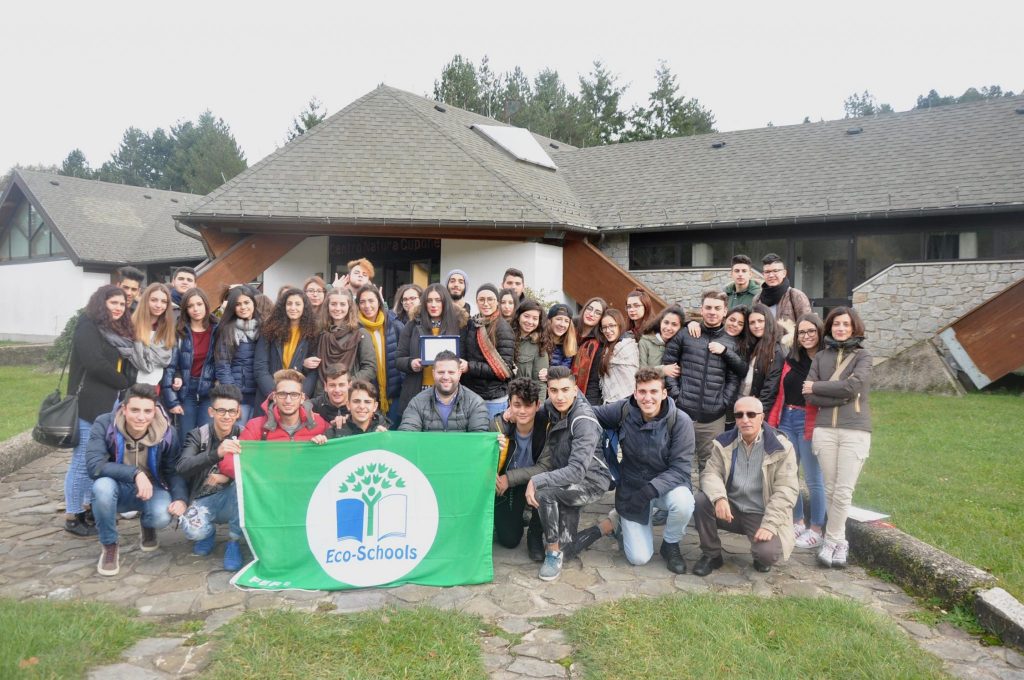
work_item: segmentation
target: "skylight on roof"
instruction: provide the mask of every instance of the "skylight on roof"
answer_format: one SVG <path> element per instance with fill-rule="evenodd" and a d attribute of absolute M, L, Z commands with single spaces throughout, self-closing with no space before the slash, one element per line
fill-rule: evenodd
<path fill-rule="evenodd" d="M 519 160 L 555 170 L 558 168 L 531 133 L 527 129 L 516 127 L 483 125 L 475 124 L 470 127 L 476 130 Z"/>

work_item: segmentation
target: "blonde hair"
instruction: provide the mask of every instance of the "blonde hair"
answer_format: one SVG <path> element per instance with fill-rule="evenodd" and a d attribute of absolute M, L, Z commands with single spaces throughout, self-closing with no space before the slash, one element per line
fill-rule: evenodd
<path fill-rule="evenodd" d="M 375 275 L 375 269 L 371 262 L 365 258 L 361 258 L 347 262 L 347 266 L 350 272 L 355 266 L 360 266 L 367 272 L 369 279 L 373 279 Z"/>
<path fill-rule="evenodd" d="M 165 284 L 157 282 L 147 286 L 139 298 L 136 310 L 131 316 L 136 338 L 146 346 L 150 345 L 150 337 L 152 333 L 152 341 L 165 347 L 170 348 L 174 346 L 176 340 L 174 324 L 171 320 L 172 297 L 169 288 Z M 166 298 L 167 304 L 165 311 L 159 318 L 154 318 L 150 312 L 148 304 L 151 296 L 157 292 L 162 292 Z"/>

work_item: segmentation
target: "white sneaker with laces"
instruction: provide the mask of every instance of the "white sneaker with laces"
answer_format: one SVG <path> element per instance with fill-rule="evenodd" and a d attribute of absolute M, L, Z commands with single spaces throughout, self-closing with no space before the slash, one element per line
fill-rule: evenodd
<path fill-rule="evenodd" d="M 831 540 L 826 538 L 822 546 L 817 555 L 817 561 L 823 566 L 827 568 L 831 567 L 833 563 L 833 555 L 836 549 L 837 544 Z"/>
<path fill-rule="evenodd" d="M 794 522 L 793 525 L 794 536 L 798 538 L 804 533 L 808 531 L 808 527 L 807 527 L 802 523 L 798 523 Z"/>
<path fill-rule="evenodd" d="M 831 567 L 843 569 L 847 567 L 847 563 L 849 548 L 848 542 L 844 540 L 845 541 L 838 541 L 832 556 Z"/>
<path fill-rule="evenodd" d="M 824 539 L 822 533 L 820 533 L 811 529 L 808 529 L 796 537 L 795 546 L 802 549 L 815 548 L 821 545 Z"/>

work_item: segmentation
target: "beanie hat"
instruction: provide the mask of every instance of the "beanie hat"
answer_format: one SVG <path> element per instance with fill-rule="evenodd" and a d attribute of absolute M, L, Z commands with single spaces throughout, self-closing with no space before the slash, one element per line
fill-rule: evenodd
<path fill-rule="evenodd" d="M 493 292 L 496 298 L 499 297 L 499 292 L 497 288 L 494 284 L 488 283 L 483 284 L 477 289 L 476 294 L 477 296 L 481 291 L 488 290 Z"/>
<path fill-rule="evenodd" d="M 454 274 L 460 274 L 463 278 L 465 282 L 468 291 L 468 277 L 465 271 L 458 269 L 451 269 L 447 274 L 445 278 L 445 285 L 446 289 L 449 281 Z"/>
<path fill-rule="evenodd" d="M 565 316 L 571 319 L 572 317 L 571 311 L 567 305 L 561 303 L 557 303 L 551 306 L 547 314 L 547 318 L 550 320 L 557 316 Z"/>

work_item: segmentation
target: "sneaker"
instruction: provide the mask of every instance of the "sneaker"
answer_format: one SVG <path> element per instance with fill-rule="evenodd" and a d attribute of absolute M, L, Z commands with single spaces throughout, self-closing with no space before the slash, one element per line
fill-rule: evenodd
<path fill-rule="evenodd" d="M 208 556 L 214 549 L 216 538 L 216 532 L 212 532 L 208 537 L 198 540 L 193 543 L 192 554 L 199 556 Z"/>
<path fill-rule="evenodd" d="M 96 535 L 98 531 L 94 525 L 90 526 L 81 518 L 84 513 L 80 513 L 70 520 L 65 520 L 64 529 L 67 532 L 79 537 L 88 537 Z"/>
<path fill-rule="evenodd" d="M 128 511 L 126 512 L 119 513 L 119 516 L 123 519 L 129 520 L 134 519 L 138 517 L 139 511 Z"/>
<path fill-rule="evenodd" d="M 550 581 L 557 579 L 560 575 L 562 567 L 562 551 L 549 551 L 545 553 L 545 558 L 538 575 L 541 580 Z"/>
<path fill-rule="evenodd" d="M 156 528 L 149 528 L 139 525 L 141 526 L 140 549 L 144 552 L 151 552 L 157 550 L 159 547 L 159 542 Z"/>
<path fill-rule="evenodd" d="M 229 540 L 226 545 L 223 562 L 223 566 L 226 571 L 232 572 L 236 572 L 242 568 L 242 555 L 239 541 L 235 540 Z"/>
<path fill-rule="evenodd" d="M 106 545 L 101 545 L 101 553 L 97 565 L 97 571 L 99 575 L 106 576 L 116 576 L 119 572 L 119 547 L 117 543 Z"/>
<path fill-rule="evenodd" d="M 617 542 L 620 553 L 624 553 L 624 542 L 621 527 L 620 518 L 618 512 L 613 507 L 608 516 L 613 526 L 612 535 Z"/>
<path fill-rule="evenodd" d="M 687 570 L 686 563 L 680 551 L 679 543 L 671 543 L 663 541 L 659 551 L 661 556 L 665 559 L 668 569 L 674 573 L 679 574 L 685 574 Z"/>
<path fill-rule="evenodd" d="M 834 553 L 837 547 L 837 544 L 831 540 L 826 538 L 822 546 L 817 555 L 817 561 L 824 567 L 829 568 L 832 566 Z"/>
<path fill-rule="evenodd" d="M 832 556 L 831 565 L 832 568 L 836 568 L 845 569 L 847 566 L 847 562 L 849 549 L 849 545 L 847 541 L 843 540 L 844 541 L 837 541 L 835 545 L 835 549 Z"/>
<path fill-rule="evenodd" d="M 822 544 L 824 540 L 822 533 L 820 533 L 811 529 L 808 529 L 796 537 L 795 546 L 803 549 L 812 548 L 816 548 Z"/>
<path fill-rule="evenodd" d="M 802 523 L 798 523 L 794 522 L 793 527 L 794 537 L 798 538 L 804 533 L 810 529 Z"/>

